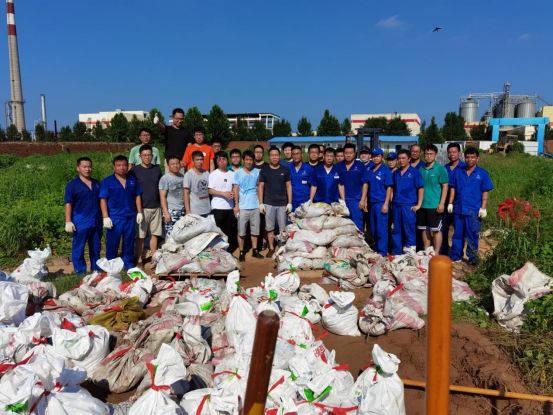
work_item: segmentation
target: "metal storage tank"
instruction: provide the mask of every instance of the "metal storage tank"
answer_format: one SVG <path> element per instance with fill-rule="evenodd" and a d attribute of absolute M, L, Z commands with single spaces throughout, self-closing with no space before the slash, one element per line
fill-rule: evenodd
<path fill-rule="evenodd" d="M 536 106 L 535 102 L 529 99 L 528 99 L 519 103 L 516 107 L 516 117 L 519 118 L 530 118 L 535 117 L 536 111 Z"/>
<path fill-rule="evenodd" d="M 505 103 L 502 99 L 501 101 L 497 103 L 494 107 L 494 117 L 497 118 L 513 118 L 515 115 L 515 104 L 511 102 L 509 102 L 505 105 Z M 504 105 L 505 107 L 505 112 L 503 111 Z"/>
<path fill-rule="evenodd" d="M 460 107 L 459 113 L 463 118 L 466 124 L 475 123 L 473 122 L 478 122 L 478 101 L 469 98 L 466 100 L 461 102 Z"/>

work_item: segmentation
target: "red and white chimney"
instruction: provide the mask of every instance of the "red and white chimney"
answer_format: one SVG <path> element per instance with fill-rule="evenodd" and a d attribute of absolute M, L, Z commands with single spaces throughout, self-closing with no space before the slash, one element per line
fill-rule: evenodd
<path fill-rule="evenodd" d="M 11 100 L 9 103 L 11 111 L 11 123 L 15 125 L 19 132 L 25 130 L 24 102 L 23 98 L 18 49 L 16 30 L 14 0 L 7 0 L 7 16 L 8 38 L 9 54 L 10 76 Z"/>

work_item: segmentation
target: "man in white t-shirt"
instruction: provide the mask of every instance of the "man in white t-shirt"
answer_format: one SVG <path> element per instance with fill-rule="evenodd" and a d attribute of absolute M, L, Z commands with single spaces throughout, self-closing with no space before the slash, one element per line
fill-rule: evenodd
<path fill-rule="evenodd" d="M 218 227 L 227 235 L 229 244 L 228 252 L 233 252 L 237 246 L 237 221 L 233 210 L 234 206 L 234 195 L 233 191 L 234 179 L 234 171 L 228 171 L 228 156 L 223 150 L 215 154 L 215 160 L 217 169 L 210 173 L 209 178 L 208 190 L 212 198 L 211 203 L 212 213 Z"/>

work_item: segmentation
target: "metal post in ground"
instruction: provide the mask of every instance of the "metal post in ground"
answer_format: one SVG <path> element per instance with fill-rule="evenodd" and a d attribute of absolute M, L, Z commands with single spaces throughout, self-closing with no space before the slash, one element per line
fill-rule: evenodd
<path fill-rule="evenodd" d="M 275 312 L 266 310 L 258 316 L 248 379 L 242 415 L 264 415 L 266 397 L 269 384 L 278 331 L 279 327 L 279 317 Z"/>
<path fill-rule="evenodd" d="M 449 413 L 449 384 L 451 321 L 452 262 L 448 257 L 439 255 L 432 258 L 429 265 L 428 309 L 427 336 L 427 354 L 426 358 L 427 370 L 426 415 L 445 414 Z"/>

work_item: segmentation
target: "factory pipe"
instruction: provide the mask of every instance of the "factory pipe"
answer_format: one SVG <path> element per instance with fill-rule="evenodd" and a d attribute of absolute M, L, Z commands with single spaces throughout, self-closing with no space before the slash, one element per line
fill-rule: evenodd
<path fill-rule="evenodd" d="M 18 48 L 15 19 L 15 15 L 14 0 L 7 0 L 7 15 L 8 37 L 10 76 L 11 99 L 10 104 L 12 112 L 12 122 L 20 132 L 26 129 L 25 125 L 24 104 L 22 88 Z"/>

